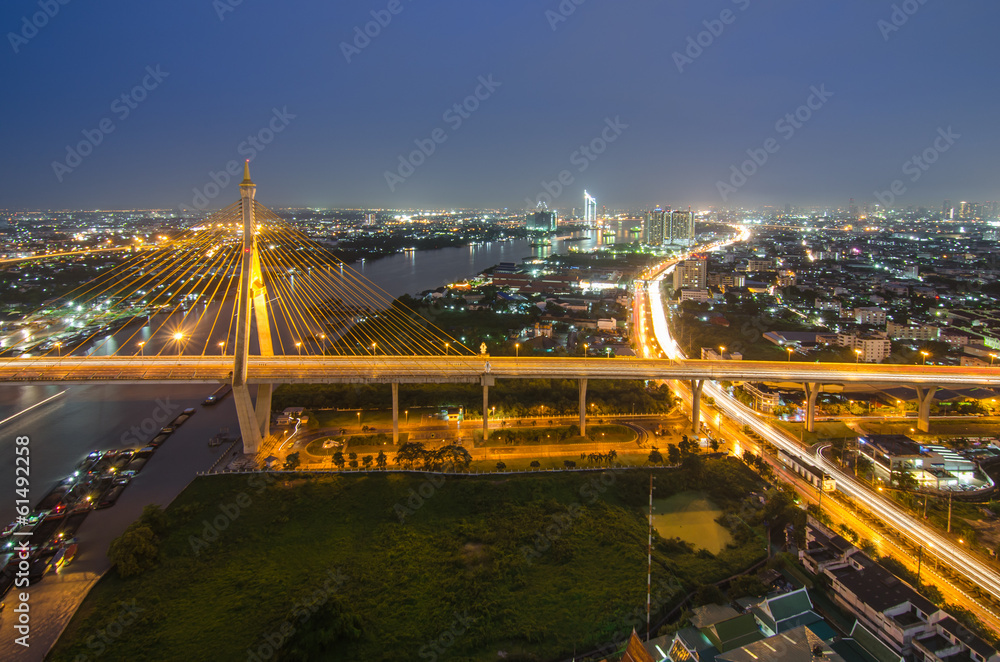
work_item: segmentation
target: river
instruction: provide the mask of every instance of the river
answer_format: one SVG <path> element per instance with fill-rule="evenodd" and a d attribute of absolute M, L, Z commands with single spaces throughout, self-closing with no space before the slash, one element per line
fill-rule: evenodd
<path fill-rule="evenodd" d="M 59 385 L 38 386 L 0 385 L 0 485 L 15 485 L 15 438 L 23 434 L 31 439 L 31 501 L 36 502 L 59 480 L 73 471 L 80 461 L 92 450 L 138 446 L 153 434 L 141 434 L 137 440 L 129 431 L 132 426 L 145 424 L 151 430 L 163 423 L 154 417 L 161 402 L 169 402 L 172 408 L 197 407 L 199 414 L 194 422 L 185 426 L 206 438 L 221 426 L 237 427 L 231 397 L 214 408 L 206 409 L 198 405 L 214 388 L 204 385 L 125 385 L 105 384 L 63 386 Z M 626 228 L 615 232 L 595 230 L 561 233 L 550 238 L 497 242 L 401 254 L 377 260 L 355 263 L 354 268 L 393 297 L 421 292 L 473 276 L 501 262 L 521 263 L 525 259 L 567 252 L 572 246 L 586 251 L 596 246 L 630 241 L 635 234 Z M 13 493 L 0 504 L 0 527 L 12 518 L 14 512 Z M 197 443 L 199 458 L 192 457 L 192 470 L 205 468 L 202 444 Z M 149 327 L 143 327 L 128 345 L 133 346 L 140 339 L 149 341 Z M 114 344 L 106 341 L 97 353 L 107 353 Z M 144 350 L 151 354 L 161 349 L 151 342 Z M 551 240 L 551 245 L 530 245 Z M 207 346 L 215 348 L 214 337 Z M 573 241 L 556 237 L 573 236 Z"/>

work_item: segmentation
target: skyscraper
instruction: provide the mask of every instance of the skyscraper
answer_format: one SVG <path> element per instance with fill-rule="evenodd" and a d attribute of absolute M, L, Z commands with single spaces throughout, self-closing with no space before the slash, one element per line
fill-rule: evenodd
<path fill-rule="evenodd" d="M 584 217 L 584 221 L 592 223 L 596 222 L 597 214 L 597 208 L 596 199 L 585 190 L 584 193 L 585 210 Z"/>
<path fill-rule="evenodd" d="M 689 244 L 693 242 L 695 238 L 695 225 L 693 213 L 689 207 L 687 211 L 675 210 L 670 213 L 669 230 L 665 239 L 667 243 L 674 244 Z"/>
<path fill-rule="evenodd" d="M 543 209 L 535 212 L 534 214 L 528 214 L 526 221 L 526 227 L 528 231 L 548 232 L 555 231 L 557 226 L 557 217 L 555 212 Z"/>
<path fill-rule="evenodd" d="M 949 218 L 951 214 L 952 206 L 951 200 L 946 199 L 943 204 L 942 213 L 944 218 Z"/>
<path fill-rule="evenodd" d="M 647 213 L 642 228 L 642 243 L 652 246 L 658 246 L 665 243 L 668 235 L 668 218 L 670 211 L 659 207 Z"/>

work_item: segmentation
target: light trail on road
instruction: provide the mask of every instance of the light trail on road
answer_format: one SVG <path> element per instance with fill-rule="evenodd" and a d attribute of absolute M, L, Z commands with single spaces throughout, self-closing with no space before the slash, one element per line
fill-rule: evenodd
<path fill-rule="evenodd" d="M 810 464 L 816 465 L 836 479 L 837 489 L 863 505 L 875 516 L 917 547 L 924 547 L 926 552 L 997 599 L 1000 599 L 1000 575 L 996 570 L 979 560 L 976 556 L 906 513 L 888 499 L 873 494 L 871 490 L 838 468 L 814 449 L 803 449 L 799 442 L 762 419 L 759 414 L 741 403 L 722 389 L 716 381 L 706 381 L 704 393 L 713 397 L 717 408 L 735 421 L 746 426 L 781 450 Z M 665 269 L 656 280 L 650 282 L 647 290 L 650 308 L 654 315 L 653 326 L 656 341 L 668 356 L 681 359 L 685 356 L 670 334 L 666 314 L 661 300 L 657 306 L 653 300 L 660 299 L 658 282 L 667 274 Z M 980 602 L 970 598 L 978 608 L 988 612 L 995 624 L 1000 617 Z M 788 372 L 795 373 L 795 367 L 788 366 Z M 640 343 L 646 343 L 648 338 L 639 338 Z M 784 382 L 796 378 L 785 377 Z"/>

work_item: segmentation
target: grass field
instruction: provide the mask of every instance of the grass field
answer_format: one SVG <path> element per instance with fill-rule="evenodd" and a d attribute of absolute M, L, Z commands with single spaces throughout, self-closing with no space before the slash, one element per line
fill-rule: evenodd
<path fill-rule="evenodd" d="M 701 549 L 705 549 L 715 555 L 734 539 L 728 530 L 714 520 L 724 513 L 722 509 L 712 502 L 708 493 L 697 491 L 687 491 L 672 496 L 666 499 L 654 499 L 653 525 L 658 534 L 665 538 L 677 537 Z"/>
<path fill-rule="evenodd" d="M 113 570 L 97 584 L 71 622 L 50 659 L 73 660 L 93 652 L 86 643 L 121 618 L 121 603 L 136 599 L 143 610 L 108 645 L 101 659 L 247 660 L 251 650 L 266 660 L 389 660 L 412 659 L 497 660 L 499 650 L 516 660 L 558 660 L 613 640 L 629 630 L 638 611 L 645 617 L 647 473 L 641 470 L 444 479 L 421 475 L 378 474 L 292 479 L 263 475 L 202 477 L 193 482 L 169 508 L 157 566 L 138 577 L 123 579 Z M 717 580 L 750 565 L 760 553 L 754 540 L 726 548 L 716 557 L 704 556 L 676 541 L 658 540 L 654 547 L 654 585 L 669 583 L 677 596 L 701 582 Z M 715 460 L 694 469 L 655 472 L 658 494 L 678 493 L 704 481 L 714 500 L 733 509 L 758 483 L 736 460 Z M 672 606 L 665 594 L 657 604 Z"/>
<path fill-rule="evenodd" d="M 804 443 L 811 445 L 821 441 L 856 437 L 856 432 L 840 421 L 816 421 L 815 426 L 815 432 L 805 432 L 803 422 L 794 421 L 773 420 L 772 424 L 785 431 L 793 437 L 797 439 L 801 437 Z"/>

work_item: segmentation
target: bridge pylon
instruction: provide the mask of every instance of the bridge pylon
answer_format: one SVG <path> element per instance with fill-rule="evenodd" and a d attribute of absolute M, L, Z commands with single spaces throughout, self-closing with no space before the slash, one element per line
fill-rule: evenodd
<path fill-rule="evenodd" d="M 240 185 L 243 227 L 243 248 L 238 296 L 237 320 L 233 375 L 233 391 L 245 454 L 257 454 L 263 440 L 269 433 L 270 411 L 272 391 L 272 384 L 259 384 L 256 405 L 252 402 L 247 382 L 247 369 L 251 336 L 251 321 L 255 322 L 256 333 L 261 356 L 274 356 L 267 307 L 268 296 L 257 245 L 254 203 L 256 187 L 249 176 L 249 166 L 247 161 L 244 168 L 244 178 Z"/>

